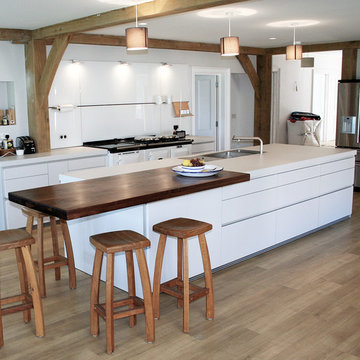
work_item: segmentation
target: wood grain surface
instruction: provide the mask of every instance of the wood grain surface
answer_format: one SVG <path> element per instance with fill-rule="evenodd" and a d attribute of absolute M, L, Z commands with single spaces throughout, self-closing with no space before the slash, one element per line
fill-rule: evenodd
<path fill-rule="evenodd" d="M 225 171 L 211 177 L 199 178 L 184 177 L 173 173 L 171 167 L 101 178 L 37 188 L 9 193 L 9 200 L 33 209 L 67 220 L 74 219 L 96 214 L 165 199 L 220 187 L 251 180 L 249 174 Z"/>

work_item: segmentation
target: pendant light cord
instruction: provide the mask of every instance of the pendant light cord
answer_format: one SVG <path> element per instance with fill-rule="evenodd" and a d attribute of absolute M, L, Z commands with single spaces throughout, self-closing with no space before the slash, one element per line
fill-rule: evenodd
<path fill-rule="evenodd" d="M 231 15 L 230 14 L 228 20 L 229 34 L 229 38 L 231 35 L 231 18 L 230 20 Z"/>
<path fill-rule="evenodd" d="M 138 7 L 137 1 L 136 4 L 136 29 L 138 26 L 138 10 L 137 5 Z"/>
<path fill-rule="evenodd" d="M 295 33 L 296 29 L 295 31 L 296 27 L 294 25 L 294 27 L 293 30 L 294 28 L 293 35 L 293 45 L 296 45 L 296 38 Z"/>

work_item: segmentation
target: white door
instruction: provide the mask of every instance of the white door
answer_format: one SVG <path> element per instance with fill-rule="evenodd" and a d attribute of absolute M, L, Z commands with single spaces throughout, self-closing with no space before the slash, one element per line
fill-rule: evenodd
<path fill-rule="evenodd" d="M 195 129 L 195 135 L 200 136 L 210 136 L 216 139 L 216 135 L 217 107 L 216 75 L 195 75 L 195 96 L 196 100 Z"/>

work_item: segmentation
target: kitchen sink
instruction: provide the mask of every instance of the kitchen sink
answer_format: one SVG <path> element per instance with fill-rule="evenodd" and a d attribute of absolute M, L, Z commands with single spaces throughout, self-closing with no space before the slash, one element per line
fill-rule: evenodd
<path fill-rule="evenodd" d="M 216 159 L 224 159 L 233 158 L 251 155 L 258 154 L 260 154 L 260 151 L 252 150 L 239 149 L 235 149 L 233 150 L 225 151 L 212 153 L 208 153 L 201 156 L 201 157 L 205 159 L 205 161 L 210 161 Z"/>

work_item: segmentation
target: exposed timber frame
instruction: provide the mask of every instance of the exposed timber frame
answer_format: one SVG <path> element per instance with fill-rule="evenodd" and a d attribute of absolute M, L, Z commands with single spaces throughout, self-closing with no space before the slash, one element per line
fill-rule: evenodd
<path fill-rule="evenodd" d="M 35 138 L 39 151 L 50 151 L 50 140 L 48 116 L 48 102 L 47 98 L 57 69 L 68 43 L 79 44 L 117 46 L 125 46 L 125 36 L 86 34 L 82 32 L 133 22 L 135 18 L 135 6 L 115 10 L 49 26 L 35 30 L 7 29 L 0 28 L 0 40 L 26 44 L 26 62 L 28 98 L 29 134 Z M 254 129 L 255 135 L 262 137 L 265 143 L 270 141 L 271 85 L 271 55 L 285 54 L 285 47 L 263 49 L 243 46 L 240 54 L 237 58 L 248 75 L 255 92 Z M 242 2 L 247 0 L 154 0 L 153 2 L 138 4 L 138 19 L 142 20 L 188 12 L 223 5 Z M 303 52 L 309 52 L 343 50 L 343 69 L 342 78 L 356 78 L 356 70 L 357 49 L 360 48 L 360 41 L 351 41 L 323 44 L 303 45 Z M 149 48 L 174 50 L 197 51 L 219 53 L 219 44 L 214 44 L 195 42 L 158 39 L 149 39 Z M 257 55 L 256 71 L 248 55 Z M 46 59 L 46 45 L 53 45 L 48 57 Z"/>

